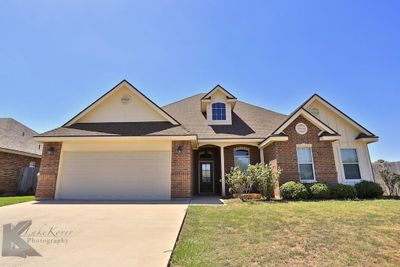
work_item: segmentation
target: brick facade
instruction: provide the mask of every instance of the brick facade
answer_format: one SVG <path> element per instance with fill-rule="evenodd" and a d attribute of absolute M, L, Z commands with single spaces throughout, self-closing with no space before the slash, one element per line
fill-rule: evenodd
<path fill-rule="evenodd" d="M 290 140 L 283 142 L 275 142 L 264 149 L 264 159 L 266 163 L 271 163 L 274 167 L 279 166 L 282 171 L 280 180 L 280 184 L 290 181 L 299 181 L 299 176 L 296 146 L 298 144 L 311 144 L 313 156 L 315 173 L 317 182 L 332 184 L 338 183 L 335 163 L 333 151 L 332 141 L 320 141 L 318 135 L 321 130 L 304 118 L 304 117 L 300 116 L 294 120 L 284 131 L 288 136 Z M 295 126 L 301 122 L 307 125 L 308 131 L 305 135 L 301 135 L 296 132 Z"/>
<path fill-rule="evenodd" d="M 193 171 L 193 152 L 192 147 L 190 141 L 172 141 L 171 164 L 171 198 L 187 198 L 193 196 L 193 177 L 192 179 Z M 182 152 L 180 154 L 178 150 L 179 146 L 183 147 L 182 148 Z"/>
<path fill-rule="evenodd" d="M 0 152 L 0 195 L 13 195 L 16 193 L 17 185 L 17 178 L 19 177 L 20 169 L 23 167 L 28 167 L 31 162 L 35 162 L 36 166 L 39 167 L 41 159 L 22 155 L 3 152 Z"/>
<path fill-rule="evenodd" d="M 55 196 L 56 183 L 57 179 L 62 143 L 45 143 L 43 149 L 42 161 L 39 172 L 38 178 L 38 182 L 36 192 L 36 199 L 53 199 Z M 48 153 L 48 149 L 51 147 L 54 147 L 54 152 L 51 154 Z"/>

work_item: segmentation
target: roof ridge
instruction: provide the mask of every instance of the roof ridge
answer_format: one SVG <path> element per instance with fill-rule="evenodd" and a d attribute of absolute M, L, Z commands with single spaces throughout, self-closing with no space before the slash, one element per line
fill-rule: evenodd
<path fill-rule="evenodd" d="M 236 101 L 247 105 L 248 105 L 261 109 L 267 111 L 272 112 L 279 115 L 286 116 L 286 117 L 289 115 L 285 114 L 271 110 L 258 105 L 251 104 L 247 102 L 238 100 Z"/>
<path fill-rule="evenodd" d="M 207 93 L 200 93 L 190 96 L 184 98 L 170 103 L 166 105 L 162 106 L 162 108 L 168 107 L 168 106 L 179 103 L 180 102 L 182 102 L 191 98 L 201 95 L 205 95 Z"/>

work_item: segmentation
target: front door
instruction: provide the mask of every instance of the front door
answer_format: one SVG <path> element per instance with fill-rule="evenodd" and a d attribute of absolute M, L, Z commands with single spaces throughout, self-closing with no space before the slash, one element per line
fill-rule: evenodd
<path fill-rule="evenodd" d="M 212 162 L 206 161 L 208 162 L 199 162 L 199 194 L 215 193 L 214 192 L 214 171 L 213 162 Z"/>

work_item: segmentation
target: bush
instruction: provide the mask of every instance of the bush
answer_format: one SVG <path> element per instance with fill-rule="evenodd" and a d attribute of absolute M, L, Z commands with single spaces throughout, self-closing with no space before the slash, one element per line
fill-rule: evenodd
<path fill-rule="evenodd" d="M 274 190 L 279 178 L 281 172 L 280 169 L 274 171 L 272 166 L 269 164 L 263 164 L 259 163 L 257 164 L 248 166 L 246 174 L 249 180 L 255 181 L 255 188 L 264 198 L 269 200 L 274 197 Z"/>
<path fill-rule="evenodd" d="M 332 192 L 334 197 L 340 199 L 352 199 L 356 198 L 357 194 L 357 192 L 355 188 L 349 185 L 340 184 L 336 184 L 332 189 Z"/>
<path fill-rule="evenodd" d="M 329 187 L 325 184 L 321 183 L 316 183 L 309 187 L 309 193 L 312 198 L 317 199 L 325 199 L 330 198 L 331 194 Z"/>
<path fill-rule="evenodd" d="M 293 182 L 288 182 L 282 185 L 280 189 L 282 198 L 286 199 L 295 200 L 302 200 L 307 199 L 309 195 L 307 190 L 304 184 L 298 182 L 294 182 L 292 181 Z"/>
<path fill-rule="evenodd" d="M 383 195 L 383 191 L 382 187 L 378 184 L 373 182 L 367 181 L 363 181 L 355 185 L 355 188 L 357 192 L 357 197 L 360 198 L 377 198 L 382 196 Z"/>
<path fill-rule="evenodd" d="M 226 174 L 226 182 L 229 188 L 229 192 L 233 194 L 241 194 L 246 193 L 259 192 L 264 198 L 269 199 L 274 198 L 274 190 L 279 178 L 281 172 L 279 168 L 275 171 L 270 164 L 263 164 L 259 163 L 254 165 L 249 165 L 246 171 L 247 172 L 243 172 L 237 167 L 231 169 L 230 173 Z"/>
<path fill-rule="evenodd" d="M 229 192 L 232 194 L 242 194 L 245 192 L 246 188 L 246 175 L 237 167 L 231 169 L 230 173 L 226 174 L 226 184 L 227 184 L 229 188 Z"/>

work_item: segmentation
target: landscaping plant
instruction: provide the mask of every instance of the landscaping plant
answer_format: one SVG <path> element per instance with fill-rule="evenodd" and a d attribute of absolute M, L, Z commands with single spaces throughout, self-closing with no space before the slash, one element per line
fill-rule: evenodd
<path fill-rule="evenodd" d="M 280 169 L 274 170 L 271 164 L 267 164 L 257 163 L 257 164 L 248 166 L 246 174 L 250 180 L 255 181 L 255 188 L 265 199 L 269 200 L 274 197 L 274 189 L 278 182 L 280 175 L 281 171 Z"/>
<path fill-rule="evenodd" d="M 375 198 L 382 197 L 383 193 L 383 191 L 382 187 L 378 184 L 374 182 L 366 181 L 359 182 L 361 183 L 356 184 L 354 188 L 356 189 L 358 198 Z"/>
<path fill-rule="evenodd" d="M 355 188 L 349 185 L 340 184 L 336 184 L 332 189 L 332 193 L 335 198 L 342 199 L 352 199 L 356 198 L 357 194 L 357 192 Z"/>
<path fill-rule="evenodd" d="M 308 192 L 304 184 L 303 184 L 299 182 L 295 182 L 291 181 L 291 182 L 284 183 L 280 188 L 281 192 L 281 195 L 283 199 L 294 200 L 304 200 L 308 198 L 309 196 Z"/>
<path fill-rule="evenodd" d="M 260 193 L 265 199 L 270 199 L 274 197 L 274 189 L 278 182 L 279 178 L 281 172 L 280 169 L 274 170 L 272 166 L 269 164 L 258 163 L 254 165 L 249 165 L 246 171 L 247 172 L 243 172 L 237 167 L 231 169 L 230 173 L 226 174 L 226 182 L 229 188 L 229 192 L 233 194 L 246 194 L 256 192 Z"/>
<path fill-rule="evenodd" d="M 313 183 L 309 188 L 309 192 L 311 197 L 315 199 L 327 199 L 331 197 L 331 193 L 329 188 L 326 184 L 320 183 Z"/>
<path fill-rule="evenodd" d="M 229 192 L 232 194 L 242 194 L 245 192 L 246 188 L 246 175 L 237 167 L 233 168 L 232 168 L 230 172 L 226 174 L 226 184 L 227 184 L 229 188 Z"/>

